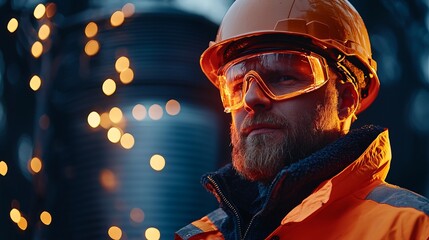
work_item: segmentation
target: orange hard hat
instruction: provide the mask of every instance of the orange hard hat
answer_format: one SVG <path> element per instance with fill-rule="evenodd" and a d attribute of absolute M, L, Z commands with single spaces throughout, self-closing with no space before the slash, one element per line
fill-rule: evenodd
<path fill-rule="evenodd" d="M 364 73 L 364 77 L 357 80 L 356 84 L 360 97 L 360 105 L 355 113 L 359 113 L 366 109 L 374 100 L 378 93 L 380 83 L 376 72 L 377 64 L 372 58 L 371 47 L 366 27 L 360 15 L 350 3 L 346 0 L 236 0 L 232 5 L 224 17 L 221 24 L 215 41 L 210 43 L 209 48 L 205 50 L 201 56 L 200 62 L 202 70 L 209 79 L 215 86 L 219 88 L 218 70 L 234 57 L 240 49 L 244 49 L 251 44 L 263 43 L 264 48 L 269 48 L 271 44 L 304 45 L 319 53 L 323 53 L 334 61 L 345 60 L 349 62 Z M 352 73 L 352 69 L 347 69 Z"/>

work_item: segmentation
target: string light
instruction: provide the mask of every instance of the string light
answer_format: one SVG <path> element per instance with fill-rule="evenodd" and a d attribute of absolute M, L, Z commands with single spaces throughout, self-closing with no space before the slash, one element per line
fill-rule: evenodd
<path fill-rule="evenodd" d="M 102 90 L 105 95 L 108 96 L 112 95 L 116 90 L 116 84 L 114 80 L 110 79 L 106 79 L 103 83 L 102 86 Z"/>
<path fill-rule="evenodd" d="M 135 8 L 134 4 L 130 3 L 126 3 L 122 8 L 122 12 L 123 12 L 125 17 L 131 17 L 135 12 Z"/>
<path fill-rule="evenodd" d="M 157 228 L 152 227 L 148 228 L 145 232 L 145 236 L 147 240 L 159 240 L 161 235 L 159 230 Z"/>
<path fill-rule="evenodd" d="M 38 34 L 38 36 L 40 40 L 46 40 L 49 36 L 51 31 L 48 25 L 44 24 L 40 27 Z"/>
<path fill-rule="evenodd" d="M 5 176 L 6 176 L 6 175 L 8 171 L 8 166 L 6 162 L 2 161 L 0 161 L 0 175 Z"/>
<path fill-rule="evenodd" d="M 124 21 L 124 19 L 125 17 L 123 12 L 121 11 L 116 11 L 111 15 L 110 22 L 113 27 L 115 27 L 120 26 Z"/>
<path fill-rule="evenodd" d="M 46 7 L 42 4 L 41 3 L 37 5 L 34 10 L 33 14 L 36 19 L 41 19 L 44 15 L 46 11 Z"/>
<path fill-rule="evenodd" d="M 163 170 L 166 164 L 165 161 L 164 157 L 158 154 L 156 154 L 152 156 L 150 160 L 150 165 L 154 170 L 159 171 Z"/>
<path fill-rule="evenodd" d="M 100 116 L 97 112 L 93 111 L 88 115 L 87 120 L 88 124 L 93 128 L 95 128 L 99 126 L 101 121 L 101 117 Z"/>
<path fill-rule="evenodd" d="M 120 56 L 122 57 L 119 57 L 115 63 L 115 68 L 118 73 L 120 73 L 124 71 L 129 68 L 130 64 L 130 62 L 128 58 L 124 56 Z"/>
<path fill-rule="evenodd" d="M 89 22 L 85 28 L 85 35 L 89 38 L 96 36 L 98 31 L 98 27 L 97 24 L 93 22 Z"/>
<path fill-rule="evenodd" d="M 166 105 L 165 109 L 168 114 L 173 116 L 178 115 L 181 109 L 180 104 L 177 100 L 171 99 L 166 104 Z"/>
<path fill-rule="evenodd" d="M 122 231 L 119 227 L 115 226 L 111 226 L 108 231 L 108 233 L 109 237 L 110 237 L 114 240 L 119 240 L 122 236 Z"/>
<path fill-rule="evenodd" d="M 10 213 L 10 217 L 13 222 L 18 223 L 19 223 L 19 222 L 21 218 L 21 214 L 19 210 L 15 208 L 11 209 Z"/>
<path fill-rule="evenodd" d="M 36 91 L 40 89 L 42 81 L 40 77 L 36 75 L 34 75 L 30 80 L 29 84 L 31 89 L 34 91 Z"/>
<path fill-rule="evenodd" d="M 89 56 L 93 56 L 98 53 L 100 47 L 98 41 L 94 40 L 89 40 L 85 46 L 85 53 Z"/>
<path fill-rule="evenodd" d="M 127 84 L 128 84 L 132 82 L 134 78 L 134 73 L 132 69 L 128 68 L 126 69 L 120 73 L 120 79 L 122 83 Z"/>
<path fill-rule="evenodd" d="M 121 146 L 126 149 L 131 149 L 134 145 L 135 141 L 133 135 L 129 134 L 130 133 L 126 133 L 123 135 L 122 136 L 120 140 Z"/>
<path fill-rule="evenodd" d="M 52 221 L 52 217 L 50 213 L 46 211 L 43 211 L 40 215 L 40 219 L 42 223 L 46 225 L 50 225 Z"/>
<path fill-rule="evenodd" d="M 153 104 L 149 109 L 149 117 L 153 120 L 158 120 L 162 118 L 163 114 L 163 110 L 161 106 L 157 104 Z"/>
<path fill-rule="evenodd" d="M 43 51 L 43 46 L 41 42 L 37 41 L 32 45 L 31 50 L 32 55 L 36 58 L 40 57 Z"/>
<path fill-rule="evenodd" d="M 38 157 L 34 157 L 30 160 L 29 165 L 29 167 L 31 171 L 35 173 L 39 173 L 41 171 L 42 167 L 42 163 L 41 159 L 38 158 Z"/>
<path fill-rule="evenodd" d="M 8 23 L 7 26 L 8 31 L 12 33 L 16 31 L 19 25 L 18 20 L 15 18 L 11 18 Z"/>

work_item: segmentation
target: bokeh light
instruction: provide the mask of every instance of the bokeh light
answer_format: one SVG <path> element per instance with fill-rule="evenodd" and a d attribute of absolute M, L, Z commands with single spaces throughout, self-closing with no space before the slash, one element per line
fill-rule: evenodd
<path fill-rule="evenodd" d="M 11 209 L 10 213 L 10 217 L 13 222 L 18 223 L 19 223 L 19 222 L 21 218 L 21 214 L 19 210 L 15 208 Z"/>
<path fill-rule="evenodd" d="M 109 237 L 113 239 L 113 240 L 117 240 L 121 239 L 122 235 L 122 231 L 119 227 L 115 226 L 111 226 L 108 230 L 108 233 Z"/>
<path fill-rule="evenodd" d="M 121 146 L 126 149 L 131 149 L 134 145 L 135 141 L 133 135 L 129 134 L 131 133 L 126 133 L 124 134 L 123 134 L 120 140 Z"/>
<path fill-rule="evenodd" d="M 39 39 L 44 40 L 46 40 L 49 36 L 51 32 L 51 30 L 49 26 L 45 24 L 43 24 L 40 28 L 38 34 Z"/>
<path fill-rule="evenodd" d="M 57 8 L 55 3 L 53 3 L 51 2 L 47 4 L 46 9 L 46 15 L 48 18 L 52 18 L 56 13 L 56 10 Z"/>
<path fill-rule="evenodd" d="M 134 77 L 134 73 L 132 69 L 128 68 L 124 70 L 120 73 L 120 79 L 122 83 L 127 84 L 131 83 L 133 81 Z"/>
<path fill-rule="evenodd" d="M 115 11 L 112 15 L 110 19 L 110 22 L 113 27 L 116 27 L 120 25 L 124 22 L 124 17 L 125 19 L 124 13 L 121 11 Z"/>
<path fill-rule="evenodd" d="M 124 71 L 130 67 L 130 62 L 128 58 L 124 56 L 122 56 L 118 58 L 115 63 L 115 68 L 118 73 L 120 73 Z"/>
<path fill-rule="evenodd" d="M 144 221 L 144 213 L 142 209 L 138 208 L 133 208 L 130 212 L 130 218 L 133 222 L 138 223 L 140 223 Z"/>
<path fill-rule="evenodd" d="M 39 173 L 41 171 L 42 167 L 42 163 L 41 159 L 37 157 L 33 157 L 29 162 L 29 166 L 30 170 L 34 173 Z"/>
<path fill-rule="evenodd" d="M 140 121 L 146 118 L 147 112 L 146 108 L 142 105 L 140 104 L 138 104 L 134 106 L 132 110 L 132 114 L 134 118 L 135 119 L 139 121 Z"/>
<path fill-rule="evenodd" d="M 41 87 L 42 81 L 40 77 L 36 75 L 34 75 L 30 80 L 29 84 L 31 89 L 34 91 L 40 90 L 38 89 Z"/>
<path fill-rule="evenodd" d="M 150 118 L 153 120 L 158 120 L 162 118 L 163 114 L 163 110 L 161 106 L 157 104 L 152 104 L 154 105 L 150 106 L 148 113 Z"/>
<path fill-rule="evenodd" d="M 108 169 L 104 169 L 100 172 L 100 176 L 99 179 L 102 187 L 107 190 L 110 191 L 114 191 L 117 189 L 118 185 L 118 181 L 116 176 L 113 171 L 112 171 Z"/>
<path fill-rule="evenodd" d="M 43 211 L 40 215 L 40 219 L 42 223 L 46 225 L 50 225 L 52 221 L 52 217 L 50 213 L 46 211 Z"/>
<path fill-rule="evenodd" d="M 2 161 L 0 161 L 0 175 L 5 176 L 7 174 L 8 170 L 8 166 L 6 162 Z"/>
<path fill-rule="evenodd" d="M 135 12 L 135 8 L 134 4 L 130 3 L 126 3 L 122 8 L 122 11 L 125 17 L 131 17 Z"/>
<path fill-rule="evenodd" d="M 176 100 L 172 99 L 166 103 L 166 105 L 165 109 L 168 114 L 173 116 L 179 114 L 181 109 L 180 103 Z"/>
<path fill-rule="evenodd" d="M 110 121 L 114 123 L 118 123 L 121 122 L 122 118 L 123 118 L 123 114 L 121 109 L 117 107 L 113 107 L 109 112 L 109 117 Z"/>
<path fill-rule="evenodd" d="M 109 96 L 116 92 L 116 84 L 114 80 L 110 79 L 106 79 L 103 83 L 102 88 L 103 93 L 107 96 Z"/>
<path fill-rule="evenodd" d="M 148 240 L 159 240 L 161 236 L 161 235 L 160 231 L 157 228 L 152 227 L 148 228 L 145 232 L 145 236 L 147 239 Z"/>
<path fill-rule="evenodd" d="M 160 154 L 156 154 L 152 156 L 150 160 L 150 165 L 154 170 L 159 171 L 163 170 L 166 164 L 166 162 L 163 156 L 159 155 Z"/>
<path fill-rule="evenodd" d="M 107 133 L 108 140 L 112 142 L 113 143 L 118 143 L 120 141 L 121 137 L 121 130 L 119 128 L 113 127 L 109 129 Z"/>
<path fill-rule="evenodd" d="M 32 45 L 31 50 L 31 52 L 34 57 L 37 58 L 41 56 L 43 52 L 43 46 L 41 42 L 37 41 Z"/>
<path fill-rule="evenodd" d="M 90 22 L 86 25 L 85 30 L 85 35 L 89 38 L 96 36 L 96 35 L 98 31 L 98 27 L 96 23 L 94 22 Z"/>
<path fill-rule="evenodd" d="M 16 31 L 19 25 L 18 20 L 15 18 L 11 18 L 8 23 L 7 26 L 8 31 L 12 33 Z"/>
<path fill-rule="evenodd" d="M 28 226 L 28 221 L 27 223 L 26 217 L 25 219 L 22 215 L 21 217 L 18 223 L 17 223 L 19 228 L 22 230 L 26 230 Z"/>
<path fill-rule="evenodd" d="M 93 111 L 88 115 L 87 120 L 88 124 L 93 128 L 95 128 L 99 126 L 101 122 L 101 118 L 100 116 L 97 112 Z"/>
<path fill-rule="evenodd" d="M 100 47 L 98 41 L 94 40 L 89 40 L 85 46 L 85 53 L 89 56 L 93 56 L 98 53 Z"/>
<path fill-rule="evenodd" d="M 33 14 L 36 19 L 39 19 L 43 17 L 46 11 L 46 7 L 42 4 L 41 3 L 37 5 L 34 10 Z"/>

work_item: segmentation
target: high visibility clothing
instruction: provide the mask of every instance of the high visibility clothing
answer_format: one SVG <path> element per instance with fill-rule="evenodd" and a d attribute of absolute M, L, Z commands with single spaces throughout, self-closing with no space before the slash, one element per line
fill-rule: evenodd
<path fill-rule="evenodd" d="M 209 174 L 202 180 L 206 187 L 213 192 L 220 202 L 220 208 L 183 228 L 176 233 L 175 239 L 201 240 L 206 239 L 268 239 L 272 240 L 285 239 L 372 239 L 416 239 L 429 240 L 429 199 L 410 191 L 384 182 L 390 166 L 391 152 L 388 131 L 378 127 L 368 126 L 350 133 L 311 156 L 283 169 L 269 187 L 264 188 L 259 184 L 257 188 L 248 187 L 259 183 L 252 183 L 238 177 L 230 165 L 213 174 Z M 300 197 L 308 185 L 329 175 L 305 196 Z M 291 207 L 287 207 L 297 200 L 300 202 Z M 259 195 L 252 194 L 256 188 Z M 341 166 L 341 162 L 347 162 L 346 166 Z M 332 174 L 333 168 L 337 172 Z"/>

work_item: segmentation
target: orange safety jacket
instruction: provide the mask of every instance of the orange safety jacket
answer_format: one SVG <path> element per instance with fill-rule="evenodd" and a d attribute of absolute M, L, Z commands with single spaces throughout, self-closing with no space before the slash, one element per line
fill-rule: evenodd
<path fill-rule="evenodd" d="M 358 240 L 367 239 L 418 239 L 425 240 L 429 239 L 429 201 L 424 197 L 405 189 L 386 183 L 385 180 L 390 166 L 391 152 L 387 130 L 382 129 L 358 157 L 337 174 L 319 184 L 312 193 L 291 210 L 285 213 L 277 226 L 265 239 L 273 240 L 284 239 L 354 239 Z M 175 239 L 201 240 L 206 239 L 258 239 L 249 234 L 228 234 L 224 225 L 227 219 L 233 217 L 228 209 L 227 203 L 223 207 L 181 229 L 175 234 Z M 214 191 L 218 198 L 224 197 L 222 191 Z M 262 231 L 254 225 L 248 228 L 257 231 Z M 230 205 L 235 204 L 225 199 Z"/>

